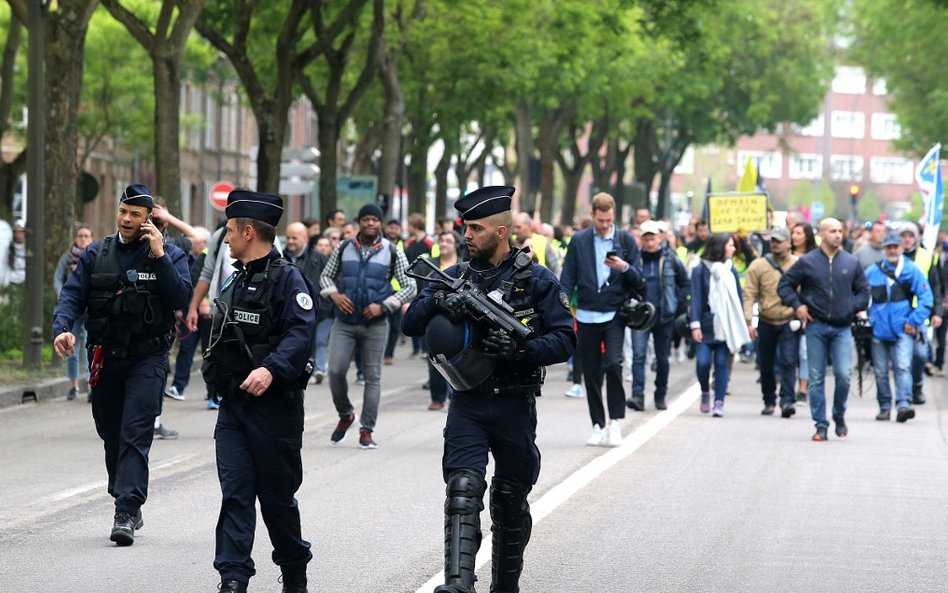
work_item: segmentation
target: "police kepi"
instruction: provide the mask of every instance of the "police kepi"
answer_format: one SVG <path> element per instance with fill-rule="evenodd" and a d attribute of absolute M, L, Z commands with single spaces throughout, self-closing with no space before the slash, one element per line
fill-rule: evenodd
<path fill-rule="evenodd" d="M 434 593 L 474 593 L 474 562 L 481 541 L 480 514 L 487 485 L 485 477 L 489 451 L 494 456 L 495 472 L 490 485 L 493 555 L 491 593 L 518 593 L 524 552 L 533 525 L 527 496 L 539 476 L 540 456 L 536 444 L 536 400 L 544 380 L 544 366 L 566 361 L 575 349 L 575 336 L 568 301 L 553 273 L 510 244 L 512 186 L 483 187 L 455 203 L 466 225 L 464 237 L 472 260 L 444 270 L 448 276 L 468 280 L 469 284 L 436 279 L 425 287 L 403 317 L 402 330 L 407 335 L 440 334 L 429 343 L 430 357 L 455 391 L 444 432 L 443 474 L 446 484 L 446 500 L 444 505 L 445 581 Z M 499 308 L 488 315 L 482 295 Z M 511 329 L 510 318 L 526 327 Z"/>
<path fill-rule="evenodd" d="M 216 532 L 215 568 L 221 575 L 221 592 L 244 592 L 255 570 L 251 554 L 256 523 L 255 506 L 257 500 L 274 548 L 272 559 L 281 568 L 284 593 L 306 593 L 306 567 L 312 556 L 309 543 L 302 539 L 299 510 L 295 494 L 302 482 L 303 393 L 313 367 L 310 358 L 316 321 L 311 288 L 298 267 L 290 265 L 273 246 L 277 225 L 284 211 L 280 196 L 236 189 L 228 197 L 225 241 L 230 245 L 231 254 L 237 261 L 234 274 L 224 282 L 216 302 L 210 340 L 202 371 L 209 388 L 223 397 L 215 430 L 217 467 L 223 497 Z"/>
<path fill-rule="evenodd" d="M 74 271 L 63 287 L 53 317 L 54 348 L 59 356 L 73 355 L 76 337 L 70 332 L 75 320 L 88 313 L 85 325 L 88 335 L 92 408 L 97 433 L 104 442 L 109 492 L 115 499 L 115 514 L 110 539 L 121 546 L 133 544 L 136 530 L 143 526 L 141 508 L 148 495 L 148 457 L 154 434 L 154 420 L 160 413 L 176 310 L 185 308 L 191 297 L 191 286 L 186 254 L 175 246 L 164 242 L 162 234 L 148 217 L 154 204 L 147 186 L 135 184 L 127 187 L 120 197 L 117 219 L 118 232 L 91 244 L 81 255 Z"/>

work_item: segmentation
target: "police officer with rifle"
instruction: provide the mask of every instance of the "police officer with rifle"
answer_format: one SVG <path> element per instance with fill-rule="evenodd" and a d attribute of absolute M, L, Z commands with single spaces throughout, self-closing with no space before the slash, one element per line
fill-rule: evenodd
<path fill-rule="evenodd" d="M 480 515 L 487 486 L 485 477 L 489 451 L 494 454 L 495 472 L 490 486 L 493 550 L 491 593 L 518 593 L 524 551 L 533 525 L 527 496 L 539 477 L 540 457 L 536 444 L 536 399 L 543 383 L 546 366 L 567 360 L 576 346 L 568 300 L 554 275 L 547 268 L 533 263 L 529 254 L 510 245 L 510 231 L 513 222 L 510 205 L 514 187 L 485 187 L 470 193 L 455 204 L 466 226 L 464 237 L 472 260 L 444 270 L 449 278 L 425 274 L 431 282 L 410 306 L 402 321 L 402 332 L 409 336 L 427 335 L 430 360 L 455 390 L 447 418 L 442 469 L 446 484 L 445 519 L 445 583 L 435 589 L 435 593 L 474 593 L 474 561 L 481 542 Z M 412 273 L 419 274 L 417 261 Z"/>
<path fill-rule="evenodd" d="M 220 592 L 243 593 L 255 571 L 251 553 L 256 523 L 254 502 L 258 502 L 274 548 L 273 561 L 281 567 L 284 593 L 306 593 L 306 567 L 312 556 L 309 543 L 302 539 L 299 511 L 295 494 L 302 482 L 303 391 L 313 368 L 311 359 L 315 316 L 312 289 L 299 268 L 285 260 L 273 246 L 277 225 L 284 211 L 280 196 L 236 189 L 228 195 L 226 237 L 232 256 L 237 259 L 236 270 L 222 285 L 220 297 L 216 299 L 210 339 L 202 371 L 209 388 L 222 397 L 215 433 L 218 472 L 222 493 L 222 504 L 216 530 L 216 549 L 214 566 L 221 576 Z"/>
<path fill-rule="evenodd" d="M 148 458 L 154 435 L 154 423 L 161 410 L 164 386 L 169 367 L 167 355 L 172 341 L 176 310 L 185 308 L 191 297 L 191 286 L 186 253 L 166 241 L 151 219 L 154 201 L 146 185 L 134 184 L 127 187 L 120 198 L 117 217 L 118 232 L 93 243 L 82 252 L 76 268 L 63 287 L 53 315 L 54 350 L 61 357 L 74 355 L 75 337 L 71 332 L 74 321 L 87 311 L 86 327 L 88 334 L 92 410 L 97 432 L 104 444 L 109 493 L 115 500 L 115 514 L 110 539 L 120 546 L 133 545 L 136 530 L 143 526 L 141 507 L 148 496 Z"/>

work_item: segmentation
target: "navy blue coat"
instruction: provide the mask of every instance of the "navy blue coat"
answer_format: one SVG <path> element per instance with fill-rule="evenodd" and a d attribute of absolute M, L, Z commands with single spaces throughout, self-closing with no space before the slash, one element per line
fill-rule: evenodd
<path fill-rule="evenodd" d="M 640 262 L 639 251 L 634 239 L 621 229 L 616 229 L 616 238 L 614 248 L 618 257 L 629 263 L 629 269 L 624 272 L 611 271 L 606 283 L 602 288 L 598 285 L 596 253 L 594 241 L 595 228 L 590 227 L 575 234 L 569 244 L 560 278 L 560 283 L 565 293 L 571 298 L 575 295 L 577 308 L 586 310 L 604 312 L 617 311 L 634 290 L 644 290 L 644 279 L 636 263 Z"/>
<path fill-rule="evenodd" d="M 802 304 L 807 305 L 809 314 L 816 320 L 829 325 L 840 327 L 852 324 L 856 312 L 867 310 L 870 297 L 870 288 L 865 274 L 856 257 L 842 250 L 838 251 L 831 262 L 822 249 L 814 249 L 801 257 L 783 274 L 778 284 L 777 291 L 784 305 L 797 309 Z"/>

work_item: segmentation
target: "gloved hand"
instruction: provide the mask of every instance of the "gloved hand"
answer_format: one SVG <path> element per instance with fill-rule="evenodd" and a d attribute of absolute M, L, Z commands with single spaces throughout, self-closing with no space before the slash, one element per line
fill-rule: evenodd
<path fill-rule="evenodd" d="M 486 357 L 497 360 L 517 360 L 525 353 L 519 350 L 517 342 L 508 334 L 500 330 L 494 329 L 490 329 L 488 334 L 481 342 L 481 351 Z"/>
<path fill-rule="evenodd" d="M 443 291 L 437 291 L 434 298 L 436 306 L 452 321 L 456 323 L 462 321 L 467 310 L 466 305 L 466 295 L 462 294 Z"/>

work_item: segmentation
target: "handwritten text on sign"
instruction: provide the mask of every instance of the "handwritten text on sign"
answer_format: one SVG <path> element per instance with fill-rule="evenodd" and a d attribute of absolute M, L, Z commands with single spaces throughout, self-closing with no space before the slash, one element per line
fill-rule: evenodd
<path fill-rule="evenodd" d="M 764 231 L 768 228 L 767 211 L 767 195 L 763 193 L 733 193 L 731 194 L 712 194 L 708 196 L 709 225 L 711 233 L 727 233 Z"/>

